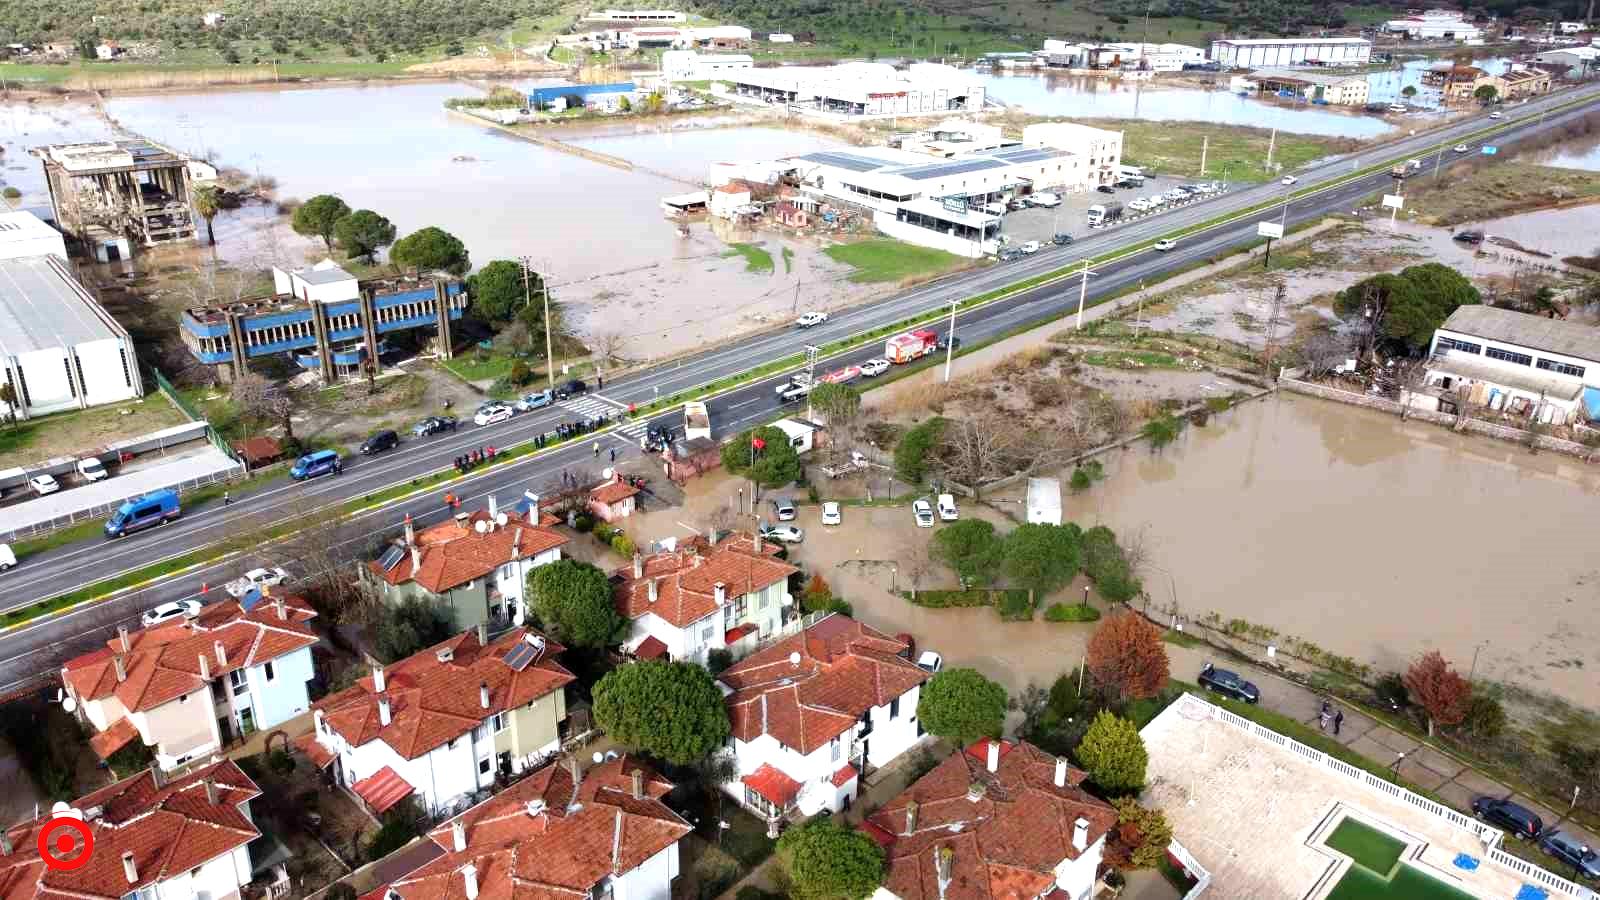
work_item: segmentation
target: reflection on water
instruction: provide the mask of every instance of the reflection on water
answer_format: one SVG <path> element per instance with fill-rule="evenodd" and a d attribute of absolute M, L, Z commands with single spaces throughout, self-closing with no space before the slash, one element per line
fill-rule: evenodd
<path fill-rule="evenodd" d="M 1530 161 L 1552 166 L 1593 171 L 1600 171 L 1600 134 L 1587 137 L 1569 140 L 1561 144 L 1524 157 Z"/>

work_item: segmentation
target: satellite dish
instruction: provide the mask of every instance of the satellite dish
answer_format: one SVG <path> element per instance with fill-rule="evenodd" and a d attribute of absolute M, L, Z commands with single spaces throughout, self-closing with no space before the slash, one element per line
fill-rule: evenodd
<path fill-rule="evenodd" d="M 486 533 L 489 528 L 487 521 L 479 520 L 474 524 L 475 531 L 480 534 Z"/>
<path fill-rule="evenodd" d="M 796 651 L 789 654 L 789 663 L 793 666 L 798 666 L 801 661 L 801 655 Z"/>
<path fill-rule="evenodd" d="M 501 512 L 497 514 L 495 522 L 502 527 L 506 526 L 509 520 L 508 514 L 504 512 Z"/>
<path fill-rule="evenodd" d="M 76 699 L 70 696 L 66 696 L 61 702 L 62 708 L 69 714 L 74 713 L 77 707 Z"/>
<path fill-rule="evenodd" d="M 57 817 L 71 809 L 70 805 L 63 801 L 57 801 L 51 805 L 51 812 L 53 817 Z"/>

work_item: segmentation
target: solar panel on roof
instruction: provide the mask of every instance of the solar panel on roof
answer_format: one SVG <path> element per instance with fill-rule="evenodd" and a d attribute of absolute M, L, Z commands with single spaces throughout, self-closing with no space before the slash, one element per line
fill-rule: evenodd
<path fill-rule="evenodd" d="M 921 180 L 956 175 L 1004 166 L 1006 164 L 998 160 L 985 158 L 963 160 L 891 170 L 883 174 L 896 175 L 913 180 Z"/>
<path fill-rule="evenodd" d="M 888 165 L 885 161 L 846 153 L 824 151 L 804 155 L 796 158 L 806 161 L 828 165 L 856 172 L 863 172 L 872 171 Z"/>
<path fill-rule="evenodd" d="M 239 601 L 241 608 L 247 613 L 253 611 L 256 606 L 262 601 L 263 595 L 259 588 L 251 588 Z"/>
<path fill-rule="evenodd" d="M 1020 163 L 1040 161 L 1067 155 L 1064 151 L 1039 148 L 1022 148 L 1018 149 L 998 151 L 989 155 L 1010 163 Z"/>
<path fill-rule="evenodd" d="M 519 672 L 524 670 L 541 656 L 544 649 L 543 638 L 537 638 L 538 643 L 533 643 L 536 635 L 530 635 L 522 641 L 520 641 L 503 656 L 503 662 L 513 670 Z"/>
<path fill-rule="evenodd" d="M 406 549 L 402 546 L 396 545 L 390 547 L 384 554 L 380 560 L 380 566 L 382 570 L 386 572 L 392 570 L 406 556 Z"/>

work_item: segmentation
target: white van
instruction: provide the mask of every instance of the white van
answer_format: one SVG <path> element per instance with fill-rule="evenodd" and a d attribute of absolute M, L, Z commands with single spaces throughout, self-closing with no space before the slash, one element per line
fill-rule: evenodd
<path fill-rule="evenodd" d="M 1006 206 L 1002 203 L 989 203 L 984 207 L 984 211 L 990 215 L 999 216 L 1004 216 L 1007 211 Z"/>
<path fill-rule="evenodd" d="M 956 521 L 959 517 L 958 511 L 952 494 L 945 493 L 938 495 L 937 502 L 937 507 L 939 516 L 942 521 Z"/>
<path fill-rule="evenodd" d="M 76 468 L 79 475 L 89 482 L 94 482 L 108 478 L 109 474 L 98 458 L 92 457 L 87 457 L 77 461 Z"/>
<path fill-rule="evenodd" d="M 1031 196 L 1032 204 L 1039 207 L 1052 208 L 1059 206 L 1061 203 L 1061 199 L 1057 194 L 1049 192 L 1035 193 Z"/>
<path fill-rule="evenodd" d="M 4 543 L 0 543 L 0 573 L 15 566 L 17 562 L 15 555 L 9 544 Z"/>

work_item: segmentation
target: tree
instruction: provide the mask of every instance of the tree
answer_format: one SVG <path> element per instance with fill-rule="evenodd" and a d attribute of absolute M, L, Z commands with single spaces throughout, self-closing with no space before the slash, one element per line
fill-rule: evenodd
<path fill-rule="evenodd" d="M 1003 557 L 1003 546 L 991 522 L 979 519 L 963 519 L 936 532 L 932 544 L 933 553 L 938 559 L 956 572 L 963 586 L 985 586 L 992 583 L 998 574 Z"/>
<path fill-rule="evenodd" d="M 1453 269 L 1436 262 L 1408 267 L 1398 273 L 1381 273 L 1358 282 L 1335 296 L 1334 309 L 1339 316 L 1356 325 L 1363 353 L 1381 343 L 1388 343 L 1410 355 L 1430 345 L 1434 332 L 1456 308 L 1481 302 L 1480 294 L 1467 278 Z"/>
<path fill-rule="evenodd" d="M 1127 796 L 1111 801 L 1118 813 L 1118 821 L 1107 842 L 1103 861 L 1115 868 L 1149 868 L 1157 866 L 1164 857 L 1172 838 L 1172 829 L 1162 810 L 1145 808 L 1139 805 L 1135 797 Z"/>
<path fill-rule="evenodd" d="M 1012 583 L 1029 591 L 1036 604 L 1039 596 L 1047 594 L 1068 584 L 1077 572 L 1080 564 L 1080 532 L 1076 525 L 1056 525 L 1025 523 L 1005 536 L 1003 544 L 1004 561 L 1003 570 Z"/>
<path fill-rule="evenodd" d="M 1489 105 L 1494 103 L 1498 98 L 1499 91 L 1493 84 L 1483 84 L 1476 88 L 1473 95 L 1475 99 L 1484 105 Z"/>
<path fill-rule="evenodd" d="M 858 390 L 847 385 L 825 383 L 816 387 L 808 396 L 807 400 L 814 409 L 821 413 L 828 425 L 835 428 L 849 423 L 855 419 L 860 411 L 862 398 Z"/>
<path fill-rule="evenodd" d="M 386 218 L 372 210 L 361 209 L 341 218 L 335 225 L 334 232 L 335 238 L 350 258 L 359 258 L 370 264 L 374 262 L 376 253 L 380 248 L 391 245 L 395 241 L 396 227 Z"/>
<path fill-rule="evenodd" d="M 468 287 L 474 309 L 480 318 L 496 324 L 511 321 L 523 307 L 535 305 L 530 300 L 541 297 L 543 282 L 537 274 L 531 273 L 525 290 L 522 265 L 512 260 L 493 260 L 468 279 Z"/>
<path fill-rule="evenodd" d="M 328 250 L 332 250 L 336 225 L 342 219 L 349 215 L 351 211 L 347 204 L 337 196 L 329 194 L 322 194 L 311 198 L 294 211 L 291 221 L 291 227 L 297 233 L 308 237 L 315 236 L 323 239 Z"/>
<path fill-rule="evenodd" d="M 1097 685 L 1114 692 L 1123 700 L 1153 698 L 1166 686 L 1169 676 L 1169 663 L 1160 632 L 1142 616 L 1130 610 L 1124 610 L 1104 620 L 1096 629 L 1087 646 L 1086 661 L 1089 673 Z"/>
<path fill-rule="evenodd" d="M 1015 469 L 1017 443 L 1023 433 L 1014 422 L 994 411 L 989 410 L 953 421 L 942 430 L 940 445 L 942 461 L 949 476 L 979 492 L 984 483 L 1009 473 Z"/>
<path fill-rule="evenodd" d="M 624 637 L 626 623 L 616 611 L 607 575 L 595 566 L 572 559 L 561 559 L 534 569 L 526 579 L 533 606 L 541 622 L 562 641 L 577 647 L 600 648 L 615 643 Z"/>
<path fill-rule="evenodd" d="M 1096 714 L 1075 754 L 1078 762 L 1097 786 L 1110 795 L 1137 794 L 1144 786 L 1148 755 L 1137 727 L 1132 721 L 1115 715 L 1106 709 Z"/>
<path fill-rule="evenodd" d="M 883 881 L 885 854 L 878 844 L 860 830 L 843 826 L 827 818 L 817 818 L 787 829 L 778 840 L 776 850 L 779 862 L 788 877 L 788 896 L 794 900 L 862 900 L 873 893 Z"/>
<path fill-rule="evenodd" d="M 1003 727 L 1008 698 L 1003 687 L 970 668 L 958 668 L 940 671 L 922 687 L 916 714 L 927 732 L 963 745 L 984 737 L 999 737 Z"/>
<path fill-rule="evenodd" d="M 398 266 L 426 271 L 440 270 L 459 276 L 465 274 L 470 268 L 469 254 L 463 243 L 451 234 L 439 228 L 431 226 L 419 230 L 395 242 L 390 251 L 390 260 Z"/>
<path fill-rule="evenodd" d="M 214 247 L 216 243 L 213 227 L 213 220 L 220 210 L 221 206 L 221 201 L 218 189 L 215 185 L 201 185 L 194 188 L 193 193 L 193 204 L 195 212 L 204 219 L 207 226 L 208 244 Z"/>
<path fill-rule="evenodd" d="M 409 656 L 425 648 L 445 640 L 456 633 L 453 609 L 445 604 L 425 599 L 412 598 L 403 601 L 378 623 L 376 638 L 376 649 L 379 656 L 385 663 L 391 663 Z"/>
<path fill-rule="evenodd" d="M 1083 568 L 1086 574 L 1093 580 L 1100 595 L 1110 601 L 1126 603 L 1138 595 L 1143 589 L 1139 579 L 1133 576 L 1132 567 L 1114 533 L 1106 526 L 1097 526 L 1085 532 L 1082 539 Z"/>
<path fill-rule="evenodd" d="M 647 660 L 625 665 L 606 674 L 593 688 L 593 711 L 597 725 L 616 740 L 679 765 L 687 765 L 719 749 L 731 732 L 723 695 L 706 669 L 694 663 Z"/>
<path fill-rule="evenodd" d="M 1408 99 L 1415 96 L 1418 92 L 1418 89 L 1413 85 L 1406 85 L 1400 92 L 1402 96 Z"/>
<path fill-rule="evenodd" d="M 906 431 L 899 440 L 894 451 L 894 465 L 897 476 L 908 484 L 921 485 L 927 473 L 927 457 L 937 444 L 947 421 L 943 418 L 934 417 Z"/>
<path fill-rule="evenodd" d="M 746 476 L 763 486 L 774 487 L 790 483 L 798 479 L 802 469 L 798 456 L 785 433 L 776 427 L 766 426 L 746 431 L 721 448 L 723 467 L 734 474 Z"/>
<path fill-rule="evenodd" d="M 17 412 L 18 400 L 17 391 L 10 382 L 0 383 L 0 402 L 7 406 L 6 417 L 14 430 L 18 417 Z"/>
<path fill-rule="evenodd" d="M 1434 734 L 1436 725 L 1456 725 L 1463 721 L 1468 711 L 1471 695 L 1471 684 L 1451 667 L 1436 649 L 1424 654 L 1409 667 L 1404 676 L 1404 683 L 1411 698 L 1426 710 L 1429 737 Z"/>

